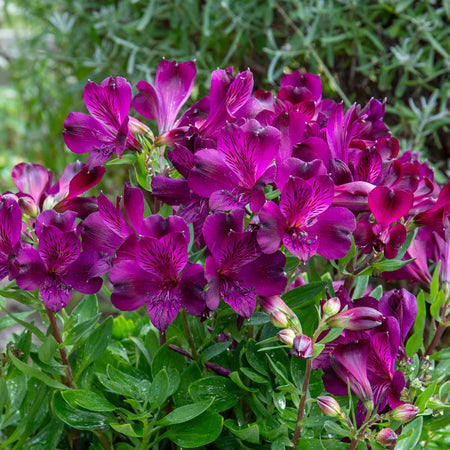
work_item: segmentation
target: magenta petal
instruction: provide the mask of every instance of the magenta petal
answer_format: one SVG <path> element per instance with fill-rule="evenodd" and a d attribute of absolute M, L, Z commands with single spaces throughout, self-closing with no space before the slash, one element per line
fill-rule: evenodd
<path fill-rule="evenodd" d="M 166 279 L 176 279 L 186 265 L 188 260 L 186 239 L 183 233 L 169 233 L 158 240 L 151 238 L 144 237 L 139 240 L 138 252 L 136 256 L 136 260 L 142 268 L 156 276 Z"/>
<path fill-rule="evenodd" d="M 52 179 L 52 174 L 49 170 L 42 166 L 37 164 L 21 163 L 13 167 L 12 174 L 12 180 L 20 192 L 29 194 L 35 201 L 38 205 L 40 204 L 41 196 L 49 187 Z"/>
<path fill-rule="evenodd" d="M 309 234 L 318 236 L 319 246 L 316 252 L 327 259 L 337 259 L 346 255 L 350 248 L 351 244 L 350 234 L 356 229 L 356 221 L 354 216 L 350 211 L 345 208 L 336 207 L 332 207 L 317 217 L 317 221 L 310 227 L 307 230 Z"/>
<path fill-rule="evenodd" d="M 121 211 L 119 202 L 115 207 L 113 204 L 102 192 L 98 197 L 98 211 L 102 219 L 107 226 L 111 228 L 116 234 L 125 238 L 132 233 L 132 230 L 128 223 L 125 219 Z"/>
<path fill-rule="evenodd" d="M 0 202 L 0 252 L 5 247 L 5 251 L 9 252 L 19 241 L 21 236 L 22 220 L 22 212 L 18 204 L 14 199 L 3 197 Z"/>
<path fill-rule="evenodd" d="M 30 291 L 37 289 L 43 281 L 46 274 L 46 269 L 37 251 L 31 248 L 25 248 L 20 250 L 18 255 L 19 269 L 19 273 L 16 279 L 17 285 L 22 289 Z"/>
<path fill-rule="evenodd" d="M 232 116 L 245 104 L 250 97 L 253 87 L 253 73 L 249 70 L 247 70 L 238 74 L 235 79 L 230 85 L 227 91 L 225 100 L 228 113 Z"/>
<path fill-rule="evenodd" d="M 400 248 L 405 241 L 407 236 L 407 232 L 405 226 L 402 224 L 397 224 L 389 230 L 389 240 L 384 250 L 384 254 L 386 258 L 391 259 L 396 257 Z"/>
<path fill-rule="evenodd" d="M 385 186 L 380 186 L 373 189 L 369 194 L 368 199 L 369 206 L 378 223 L 389 225 L 398 220 L 409 212 L 408 211 L 412 208 L 414 198 L 412 192 L 402 190 L 390 189 Z"/>
<path fill-rule="evenodd" d="M 137 309 L 146 303 L 157 288 L 158 279 L 153 276 L 139 267 L 135 261 L 123 261 L 113 267 L 109 274 L 109 278 L 114 287 L 111 297 L 111 301 L 115 307 L 123 311 L 129 311 Z"/>
<path fill-rule="evenodd" d="M 151 321 L 154 326 L 161 331 L 165 331 L 177 316 L 181 306 L 179 299 L 174 297 L 168 298 L 167 297 L 164 292 L 160 292 L 153 297 L 154 298 L 147 303 L 147 311 Z"/>
<path fill-rule="evenodd" d="M 64 232 L 51 225 L 44 228 L 39 238 L 39 254 L 46 266 L 49 272 L 53 272 L 61 274 L 79 257 L 81 244 L 77 235 L 73 232 Z"/>
<path fill-rule="evenodd" d="M 201 265 L 188 263 L 182 274 L 179 286 L 180 292 L 180 299 L 182 307 L 186 310 L 186 312 L 192 315 L 200 315 L 205 310 L 206 306 L 204 294 L 204 289 L 206 285 L 206 280 L 204 274 L 204 270 Z"/>
<path fill-rule="evenodd" d="M 77 213 L 73 211 L 66 211 L 62 213 L 59 213 L 54 210 L 45 210 L 37 216 L 35 224 L 35 232 L 39 238 L 44 229 L 49 226 L 54 226 L 60 230 L 64 232 L 75 231 L 77 226 L 75 221 L 77 216 Z"/>
<path fill-rule="evenodd" d="M 259 212 L 259 218 L 261 226 L 257 233 L 257 241 L 264 253 L 273 253 L 280 249 L 281 243 L 281 239 L 284 233 L 286 226 L 286 221 L 279 208 L 274 202 L 270 201 L 263 206 Z"/>
<path fill-rule="evenodd" d="M 90 189 L 99 183 L 103 176 L 106 170 L 104 166 L 99 166 L 95 167 L 90 170 L 87 166 L 84 166 L 71 180 L 69 184 L 67 199 L 70 199 L 82 194 Z"/>
<path fill-rule="evenodd" d="M 286 158 L 278 167 L 276 178 L 276 183 L 281 190 L 286 184 L 291 176 L 301 178 L 305 180 L 308 180 L 319 175 L 326 175 L 327 171 L 322 161 L 318 159 L 313 160 L 309 162 L 305 162 L 297 158 Z"/>
<path fill-rule="evenodd" d="M 157 198 L 163 202 L 170 205 L 180 205 L 189 202 L 191 196 L 191 192 L 187 180 L 182 178 L 173 178 L 161 176 L 155 176 L 152 180 L 151 186 L 152 188 L 152 194 Z"/>
<path fill-rule="evenodd" d="M 71 286 L 67 285 L 59 276 L 55 275 L 51 276 L 46 276 L 41 285 L 40 291 L 40 295 L 44 303 L 48 309 L 55 313 L 59 311 L 66 306 L 70 298 L 72 291 Z"/>
<path fill-rule="evenodd" d="M 97 266 L 103 262 L 98 252 L 90 250 L 81 253 L 77 260 L 70 266 L 68 271 L 64 278 L 64 282 L 80 292 L 86 294 L 94 294 L 100 290 L 103 281 L 101 277 L 92 275 L 98 273 Z"/>
<path fill-rule="evenodd" d="M 308 233 L 305 229 L 297 228 L 293 228 L 284 234 L 282 239 L 283 243 L 288 250 L 302 261 L 305 262 L 309 260 L 316 252 L 319 246 L 319 242 L 316 235 L 312 233 Z"/>
<path fill-rule="evenodd" d="M 281 143 L 279 152 L 277 156 L 277 164 L 281 163 L 292 156 L 292 150 L 294 146 L 302 141 L 305 127 L 306 117 L 298 111 L 291 111 L 279 114 L 272 125 L 281 131 Z"/>
<path fill-rule="evenodd" d="M 231 306 L 236 313 L 245 318 L 250 318 L 256 307 L 256 295 L 253 287 L 248 287 L 239 281 L 231 280 L 228 280 L 221 282 L 220 287 L 221 294 L 224 301 Z"/>
<path fill-rule="evenodd" d="M 190 188 L 199 196 L 209 198 L 213 192 L 223 190 L 232 191 L 234 187 L 239 186 L 239 179 L 226 163 L 224 157 L 217 150 L 209 149 L 197 151 L 194 157 L 195 162 L 195 166 L 190 172 L 188 180 Z"/>
<path fill-rule="evenodd" d="M 155 214 L 146 218 L 143 222 L 142 231 L 142 235 L 151 238 L 159 239 L 170 233 L 179 233 L 183 234 L 187 244 L 189 243 L 190 239 L 189 229 L 187 223 L 183 218 L 175 216 L 169 216 L 168 218 L 164 218 L 160 215 Z"/>
<path fill-rule="evenodd" d="M 181 108 L 189 97 L 193 88 L 195 79 L 196 71 L 195 63 L 192 61 L 181 63 L 174 61 L 162 60 L 158 66 L 155 81 L 155 86 L 160 102 L 160 121 L 158 121 L 159 129 L 160 133 L 167 131 L 173 126 L 177 115 Z"/>
<path fill-rule="evenodd" d="M 135 85 L 139 92 L 133 99 L 133 108 L 140 114 L 144 117 L 151 120 L 158 120 L 160 112 L 159 111 L 159 100 L 156 92 L 154 88 L 146 81 L 140 81 Z"/>
<path fill-rule="evenodd" d="M 382 166 L 382 159 L 379 153 L 375 150 L 370 150 L 368 149 L 361 152 L 359 156 L 355 162 L 355 176 L 356 180 L 365 181 L 375 184 L 379 177 L 381 172 Z"/>
<path fill-rule="evenodd" d="M 130 183 L 126 182 L 124 189 L 124 208 L 128 219 L 130 223 L 136 232 L 136 233 L 140 234 L 142 226 L 144 211 L 144 198 L 143 193 L 141 189 L 136 187 L 131 187 Z"/>
<path fill-rule="evenodd" d="M 241 267 L 239 271 L 239 276 L 244 280 L 246 285 L 255 289 L 256 294 L 264 296 L 271 296 L 283 293 L 287 283 L 287 278 L 284 272 L 284 268 L 286 261 L 285 256 L 280 252 L 276 252 L 270 255 L 263 254 L 253 261 Z"/>
<path fill-rule="evenodd" d="M 64 127 L 63 136 L 65 143 L 70 150 L 75 153 L 86 153 L 105 146 L 110 146 L 114 140 L 114 136 L 105 129 L 95 118 L 83 113 L 72 112 L 67 117 L 64 123 Z"/>

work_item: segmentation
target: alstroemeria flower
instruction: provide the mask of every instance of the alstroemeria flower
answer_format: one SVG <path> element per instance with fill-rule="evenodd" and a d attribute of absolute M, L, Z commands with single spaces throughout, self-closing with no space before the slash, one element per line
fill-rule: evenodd
<path fill-rule="evenodd" d="M 36 233 L 39 239 L 39 249 L 29 248 L 24 248 L 18 253 L 19 273 L 16 279 L 18 285 L 21 289 L 32 291 L 39 287 L 41 297 L 46 307 L 52 311 L 57 312 L 65 307 L 70 298 L 73 289 L 86 294 L 92 294 L 98 292 L 102 284 L 102 280 L 98 275 L 97 266 L 100 256 L 96 251 L 87 251 L 81 252 L 81 244 L 79 238 L 75 232 L 76 226 L 75 221 L 76 213 L 68 212 L 60 214 L 50 210 L 42 213 L 38 216 L 36 224 Z"/>
<path fill-rule="evenodd" d="M 274 181 L 276 167 L 272 164 L 280 143 L 280 133 L 273 127 L 262 128 L 256 121 L 249 121 L 243 126 L 230 125 L 224 129 L 218 140 L 217 149 L 206 149 L 197 151 L 194 156 L 195 165 L 189 174 L 188 180 L 190 188 L 198 195 L 209 199 L 209 206 L 215 210 L 229 210 L 235 207 L 243 207 L 249 203 L 252 211 L 258 211 L 265 202 L 264 186 Z"/>
<path fill-rule="evenodd" d="M 63 137 L 68 148 L 75 153 L 90 153 L 87 162 L 89 169 L 102 165 L 114 154 L 120 157 L 125 148 L 136 149 L 141 147 L 129 130 L 128 124 L 130 119 L 128 115 L 131 104 L 132 91 L 129 83 L 123 77 L 110 77 L 102 81 L 100 86 L 91 81 L 85 86 L 84 95 L 87 109 L 92 116 L 82 113 L 73 112 L 69 114 L 64 123 Z"/>
<path fill-rule="evenodd" d="M 133 108 L 144 117 L 148 119 L 157 121 L 160 135 L 177 126 L 175 122 L 178 113 L 189 97 L 193 88 L 196 74 L 195 62 L 191 61 L 180 63 L 174 61 L 162 60 L 159 64 L 156 72 L 155 83 L 154 87 L 146 81 L 139 81 L 136 86 L 139 92 L 133 99 Z"/>
<path fill-rule="evenodd" d="M 205 222 L 203 232 L 204 238 L 211 255 L 206 258 L 205 273 L 209 286 L 206 297 L 208 308 L 216 309 L 221 298 L 227 303 L 240 315 L 245 318 L 250 318 L 256 306 L 256 295 L 267 297 L 282 294 L 286 285 L 287 279 L 283 271 L 285 263 L 285 256 L 280 252 L 276 252 L 270 255 L 263 254 L 258 246 L 254 233 L 243 229 L 244 210 L 236 209 L 227 214 L 220 212 L 208 217 Z"/>
<path fill-rule="evenodd" d="M 7 276 L 12 280 L 16 275 L 18 270 L 17 268 L 16 257 L 17 253 L 20 249 L 20 241 L 22 225 L 22 213 L 20 207 L 13 197 L 3 196 L 0 200 L 0 281 Z"/>
<path fill-rule="evenodd" d="M 326 176 L 318 176 L 307 181 L 297 177 L 290 177 L 281 192 L 279 206 L 271 201 L 265 204 L 258 214 L 261 226 L 258 232 L 258 242 L 264 252 L 269 254 L 278 250 L 282 244 L 302 261 L 306 261 L 317 252 L 326 258 L 335 259 L 344 256 L 350 248 L 351 241 L 348 235 L 354 230 L 356 223 L 353 214 L 345 208 L 337 207 L 330 208 L 333 197 L 333 182 Z"/>
<path fill-rule="evenodd" d="M 123 260 L 113 267 L 109 275 L 111 283 L 115 286 L 110 300 L 117 308 L 125 311 L 137 309 L 146 304 L 151 323 L 161 331 L 165 331 L 169 325 L 176 317 L 182 306 L 188 314 L 200 315 L 205 309 L 204 294 L 203 290 L 206 284 L 202 266 L 188 262 L 186 233 L 171 232 L 160 237 L 141 237 L 138 241 L 136 251 L 136 260 Z"/>

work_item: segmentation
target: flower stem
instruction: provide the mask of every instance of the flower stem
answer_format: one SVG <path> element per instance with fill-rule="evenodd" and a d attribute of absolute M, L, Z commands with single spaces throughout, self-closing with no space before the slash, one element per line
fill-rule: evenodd
<path fill-rule="evenodd" d="M 56 322 L 55 314 L 50 310 L 46 308 L 47 315 L 49 319 L 52 328 L 52 332 L 55 339 L 58 344 L 59 351 L 63 365 L 64 365 L 66 376 L 67 381 L 65 384 L 71 388 L 75 388 L 73 380 L 73 376 L 67 356 L 66 350 L 64 346 L 62 346 L 62 337 Z"/>
<path fill-rule="evenodd" d="M 104 449 L 109 450 L 112 448 L 107 438 L 103 432 L 99 429 L 95 429 L 94 432 L 96 434 Z"/>
<path fill-rule="evenodd" d="M 293 444 L 292 448 L 296 449 L 300 436 L 302 430 L 302 426 L 301 422 L 303 421 L 305 409 L 307 394 L 310 378 L 311 373 L 312 359 L 306 359 L 306 365 L 305 374 L 302 389 L 302 393 L 300 403 L 299 405 L 297 418 L 295 432 L 294 430 Z"/>
<path fill-rule="evenodd" d="M 428 347 L 425 352 L 425 356 L 431 355 L 435 349 L 441 338 L 447 326 L 444 322 L 444 324 L 441 323 L 437 328 L 434 336 Z"/>
<path fill-rule="evenodd" d="M 159 332 L 159 340 L 160 346 L 163 346 L 166 342 L 166 336 L 164 331 L 163 333 L 160 329 Z"/>
<path fill-rule="evenodd" d="M 180 313 L 183 325 L 188 342 L 191 350 L 192 356 L 195 359 L 197 356 L 197 352 L 195 344 L 191 330 L 187 319 L 186 312 L 182 308 L 180 312 Z"/>
<path fill-rule="evenodd" d="M 358 439 L 354 438 L 355 439 L 352 439 L 349 449 L 350 450 L 355 450 L 357 446 L 358 442 Z"/>

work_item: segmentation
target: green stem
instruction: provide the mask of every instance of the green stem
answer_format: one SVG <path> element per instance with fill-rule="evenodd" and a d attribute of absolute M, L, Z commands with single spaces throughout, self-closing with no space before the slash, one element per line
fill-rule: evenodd
<path fill-rule="evenodd" d="M 358 439 L 354 438 L 355 439 L 352 439 L 349 449 L 350 450 L 355 450 L 357 446 L 358 442 Z"/>
<path fill-rule="evenodd" d="M 104 449 L 109 450 L 113 449 L 112 448 L 112 447 L 106 436 L 104 434 L 100 429 L 95 429 L 94 432 L 97 436 L 101 443 Z"/>
<path fill-rule="evenodd" d="M 56 322 L 55 314 L 50 310 L 46 306 L 46 311 L 52 328 L 52 332 L 55 339 L 58 344 L 58 347 L 62 362 L 64 366 L 66 375 L 66 385 L 71 388 L 77 388 L 74 384 L 73 377 L 69 362 L 67 356 L 66 350 L 64 346 L 62 346 L 62 337 Z"/>
<path fill-rule="evenodd" d="M 197 352 L 195 344 L 191 330 L 184 309 L 181 309 L 181 313 L 180 311 L 181 318 L 185 332 L 189 345 L 193 359 L 197 358 Z"/>
<path fill-rule="evenodd" d="M 296 449 L 300 436 L 302 430 L 302 426 L 301 422 L 303 421 L 304 415 L 307 396 L 307 392 L 309 384 L 310 378 L 311 373 L 312 359 L 307 359 L 306 364 L 305 374 L 302 389 L 302 393 L 300 403 L 299 405 L 297 418 L 295 432 L 294 430 L 293 444 L 292 448 Z"/>

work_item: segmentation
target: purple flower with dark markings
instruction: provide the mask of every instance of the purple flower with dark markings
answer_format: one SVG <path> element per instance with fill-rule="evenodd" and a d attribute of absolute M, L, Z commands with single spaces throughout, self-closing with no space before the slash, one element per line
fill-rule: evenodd
<path fill-rule="evenodd" d="M 98 292 L 102 284 L 102 280 L 98 275 L 97 264 L 100 258 L 99 254 L 94 251 L 81 251 L 81 244 L 76 232 L 76 213 L 69 211 L 61 214 L 49 209 L 38 216 L 36 222 L 36 233 L 39 239 L 39 245 L 38 250 L 31 248 L 24 248 L 18 253 L 19 273 L 16 278 L 18 286 L 22 289 L 30 291 L 40 288 L 40 294 L 47 308 L 56 313 L 65 307 L 70 298 L 73 289 L 85 294 L 92 294 Z"/>
<path fill-rule="evenodd" d="M 250 318 L 256 306 L 256 296 L 259 295 L 268 297 L 281 294 L 286 286 L 287 279 L 283 271 L 285 263 L 285 256 L 280 252 L 275 252 L 271 255 L 263 254 L 256 241 L 255 232 L 244 231 L 244 209 L 234 209 L 228 214 L 220 212 L 208 217 L 205 222 L 203 230 L 204 238 L 210 253 L 206 260 L 205 267 L 205 273 L 209 286 L 206 296 L 207 306 L 212 310 L 218 307 L 221 298 L 227 303 L 240 315 L 245 318 Z"/>
<path fill-rule="evenodd" d="M 10 280 L 14 279 L 18 271 L 16 256 L 21 246 L 22 214 L 21 209 L 15 199 L 10 195 L 3 195 L 0 201 L 0 280 L 8 276 Z"/>
<path fill-rule="evenodd" d="M 273 161 L 278 151 L 280 140 L 280 133 L 273 127 L 262 128 L 256 121 L 251 120 L 241 127 L 230 125 L 224 129 L 218 140 L 217 149 L 206 149 L 197 151 L 194 156 L 194 167 L 189 173 L 188 181 L 191 189 L 198 195 L 209 199 L 209 204 L 212 209 L 226 211 L 236 207 L 243 207 L 249 204 L 252 211 L 257 212 L 265 202 L 264 186 L 274 181 L 276 171 Z"/>
<path fill-rule="evenodd" d="M 133 108 L 144 117 L 148 119 L 157 121 L 160 135 L 177 126 L 175 122 L 178 113 L 189 97 L 193 88 L 196 74 L 195 62 L 191 61 L 180 63 L 174 61 L 162 60 L 159 64 L 156 72 L 155 83 L 154 87 L 146 81 L 139 81 L 136 86 L 139 92 L 133 99 Z"/>
<path fill-rule="evenodd" d="M 316 253 L 330 259 L 335 259 L 344 256 L 350 248 L 351 242 L 348 235 L 355 229 L 356 222 L 353 214 L 345 208 L 337 207 L 330 208 L 333 197 L 333 182 L 326 176 L 318 176 L 307 180 L 291 176 L 282 188 L 279 205 L 271 201 L 265 204 L 258 214 L 261 226 L 258 232 L 258 242 L 263 252 L 271 254 L 279 249 L 282 244 L 302 261 L 306 261 Z"/>
<path fill-rule="evenodd" d="M 164 332 L 169 325 L 176 317 L 182 306 L 188 314 L 199 315 L 205 310 L 204 289 L 206 282 L 202 265 L 188 263 L 188 252 L 189 234 L 187 225 L 181 218 L 173 217 L 171 221 L 156 215 L 148 218 L 143 222 L 144 236 L 139 237 L 133 248 L 135 259 L 122 259 L 111 271 L 109 276 L 114 288 L 111 298 L 112 303 L 119 309 L 127 311 L 137 309 L 146 304 L 148 313 L 154 326 Z"/>
<path fill-rule="evenodd" d="M 115 153 L 119 158 L 125 149 L 139 149 L 140 145 L 129 130 L 129 113 L 132 95 L 131 85 L 122 77 L 110 77 L 102 81 L 100 86 L 93 82 L 89 81 L 84 90 L 84 97 L 87 109 L 92 116 L 82 113 L 73 112 L 69 114 L 64 123 L 63 137 L 68 148 L 75 153 L 90 153 L 87 162 L 89 169 L 102 165 Z"/>

